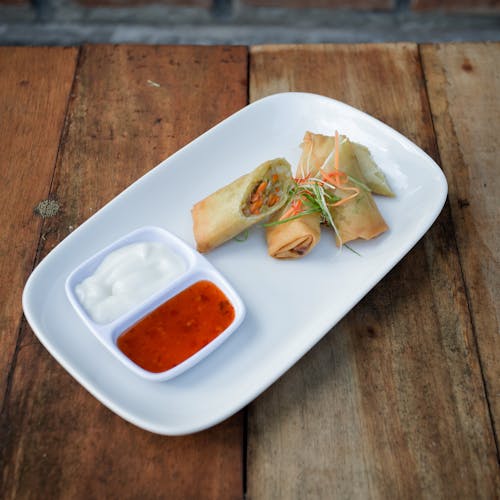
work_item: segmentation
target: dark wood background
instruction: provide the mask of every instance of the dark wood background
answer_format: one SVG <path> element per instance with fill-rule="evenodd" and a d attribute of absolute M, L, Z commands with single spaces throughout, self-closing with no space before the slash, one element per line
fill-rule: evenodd
<path fill-rule="evenodd" d="M 0 191 L 4 207 L 0 214 L 0 294 L 0 498 L 33 498 L 254 498 L 494 498 L 500 496 L 497 435 L 500 422 L 499 301 L 499 228 L 498 121 L 500 114 L 499 43 L 423 45 L 407 44 L 226 47 L 164 46 L 85 46 L 81 48 L 0 48 Z M 388 123 L 427 151 L 443 167 L 449 183 L 448 202 L 430 231 L 387 277 L 293 368 L 246 409 L 212 429 L 185 437 L 157 436 L 130 425 L 101 405 L 66 373 L 39 343 L 21 314 L 21 292 L 32 269 L 59 241 L 140 176 L 204 131 L 252 101 L 273 93 L 292 90 L 319 93 L 344 101 Z M 52 200 L 58 212 L 51 216 L 36 207 L 44 200 Z"/>

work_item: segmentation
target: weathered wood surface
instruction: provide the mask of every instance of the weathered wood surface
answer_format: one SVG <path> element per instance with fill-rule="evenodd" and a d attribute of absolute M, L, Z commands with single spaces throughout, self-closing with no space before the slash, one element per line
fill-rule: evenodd
<path fill-rule="evenodd" d="M 357 10 L 373 10 L 388 11 L 395 7 L 395 0 L 243 0 L 244 3 L 252 6 L 280 8 L 317 8 L 340 9 L 345 8 Z"/>
<path fill-rule="evenodd" d="M 437 11 L 460 12 L 472 12 L 477 13 L 498 12 L 500 5 L 499 0 L 411 0 L 411 8 L 418 11 L 429 11 L 433 10 Z"/>
<path fill-rule="evenodd" d="M 248 497 L 254 499 L 285 498 L 492 498 L 498 494 L 498 468 L 495 445 L 448 204 L 428 234 L 371 293 L 301 361 L 249 407 L 248 420 L 247 479 Z M 275 92 L 289 90 L 315 92 L 336 98 L 370 113 L 402 132 L 439 161 L 418 49 L 413 43 L 396 45 L 324 46 L 268 46 L 252 48 L 250 66 L 250 99 L 254 100 Z"/>
<path fill-rule="evenodd" d="M 0 292 L 1 299 L 0 310 L 0 409 L 7 389 L 11 364 L 15 351 L 22 311 L 21 306 L 21 293 L 25 282 L 32 269 L 40 234 L 41 218 L 34 213 L 37 204 L 48 196 L 76 62 L 77 49 L 45 48 L 0 48 L 0 193 L 3 209 L 0 213 L 1 236 L 0 241 Z"/>
<path fill-rule="evenodd" d="M 27 325 L 23 323 L 3 415 L 0 439 L 2 446 L 2 498 L 200 498 L 241 498 L 243 489 L 243 414 L 239 414 L 213 429 L 187 437 L 171 438 L 154 435 L 130 425 L 100 404 L 63 371 L 33 336 Z M 73 229 L 126 187 L 167 156 L 216 123 L 245 105 L 247 98 L 247 48 L 91 46 L 81 51 L 50 195 L 59 202 L 61 208 L 56 216 L 45 220 L 37 262 Z M 37 242 L 37 222 L 28 218 L 27 225 L 18 241 Z M 20 290 L 34 257 L 31 252 L 15 290 Z M 24 178 L 19 180 L 18 193 L 39 187 Z M 48 181 L 42 190 L 34 199 L 46 196 Z M 31 212 L 32 202 L 25 209 L 21 199 L 18 206 Z M 19 304 L 13 318 L 19 323 Z M 39 122 L 27 120 L 28 125 L 39 127 Z M 9 329 L 9 335 L 16 330 L 17 323 Z M 41 98 L 33 88 L 33 95 Z"/>
<path fill-rule="evenodd" d="M 498 68 L 500 48 L 498 43 L 475 44 L 454 44 L 426 45 L 421 48 L 422 58 L 442 164 L 448 180 L 450 205 L 468 299 L 492 416 L 496 430 L 496 436 L 500 435 L 500 208 L 499 198 L 500 192 L 499 162 L 500 140 L 497 126 L 500 116 L 500 73 Z"/>

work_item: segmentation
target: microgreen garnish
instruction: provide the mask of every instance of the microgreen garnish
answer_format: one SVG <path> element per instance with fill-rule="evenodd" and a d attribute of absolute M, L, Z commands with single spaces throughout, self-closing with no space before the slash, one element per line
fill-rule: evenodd
<path fill-rule="evenodd" d="M 320 215 L 322 220 L 332 226 L 338 237 L 338 233 L 328 208 L 341 200 L 330 191 L 334 186 L 316 177 L 305 181 L 296 182 L 294 188 L 290 190 L 288 206 L 280 219 L 264 224 L 264 227 L 270 227 L 294 220 L 304 216 L 316 213 Z"/>
<path fill-rule="evenodd" d="M 312 209 L 308 210 L 306 210 L 296 215 L 270 222 L 263 224 L 263 227 L 271 227 L 289 222 L 300 218 L 306 215 L 312 214 L 314 213 L 318 213 L 318 210 Z"/>
<path fill-rule="evenodd" d="M 289 192 L 286 207 L 279 219 L 263 224 L 264 227 L 271 227 L 292 221 L 311 214 L 319 214 L 321 223 L 325 223 L 333 228 L 340 248 L 344 245 L 339 231 L 336 226 L 331 213 L 331 209 L 348 203 L 359 195 L 362 191 L 371 192 L 368 186 L 339 169 L 339 156 L 340 142 L 346 140 L 340 137 L 336 130 L 333 148 L 315 174 L 311 174 L 310 161 L 314 144 L 311 140 L 306 163 L 307 170 L 310 174 L 305 175 L 302 163 L 300 167 L 300 177 L 295 179 L 295 183 Z M 361 255 L 349 246 L 345 245 L 349 250 L 358 255 Z M 333 169 L 329 168 L 327 173 L 326 169 L 333 159 Z M 338 188 L 342 194 L 341 198 L 335 194 Z"/>
<path fill-rule="evenodd" d="M 360 257 L 362 257 L 362 254 L 361 254 L 355 250 L 350 246 L 348 244 L 344 243 L 344 245 L 342 246 L 344 246 L 349 250 L 355 254 Z"/>
<path fill-rule="evenodd" d="M 235 241 L 240 242 L 244 242 L 248 239 L 249 235 L 249 229 L 247 229 L 245 230 L 237 236 L 233 238 Z"/>

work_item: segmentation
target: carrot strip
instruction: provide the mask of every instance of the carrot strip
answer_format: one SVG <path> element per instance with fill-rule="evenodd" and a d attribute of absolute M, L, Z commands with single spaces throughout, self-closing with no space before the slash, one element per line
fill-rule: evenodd
<path fill-rule="evenodd" d="M 267 205 L 270 207 L 274 206 L 279 200 L 280 198 L 279 196 L 275 194 L 271 194 L 268 199 Z"/>
<path fill-rule="evenodd" d="M 255 192 L 259 194 L 263 193 L 263 192 L 267 186 L 267 181 L 262 181 L 260 185 L 258 187 Z"/>
<path fill-rule="evenodd" d="M 289 209 L 284 212 L 280 218 L 280 220 L 281 220 L 285 219 L 289 217 L 294 213 L 294 210 L 291 206 Z"/>
<path fill-rule="evenodd" d="M 260 212 L 260 210 L 263 204 L 263 200 L 261 198 L 251 203 L 250 208 L 250 213 L 255 214 L 259 214 Z"/>
<path fill-rule="evenodd" d="M 285 219 L 291 216 L 295 215 L 301 211 L 302 207 L 302 200 L 298 199 L 293 201 L 288 209 L 284 212 L 280 218 L 280 220 Z"/>
<path fill-rule="evenodd" d="M 297 184 L 302 184 L 307 182 L 311 176 L 310 172 L 309 174 L 308 174 L 304 177 L 295 177 L 294 180 Z"/>
<path fill-rule="evenodd" d="M 333 171 L 335 172 L 328 173 L 323 170 L 321 170 L 322 177 L 337 187 L 339 187 L 346 183 L 348 179 L 347 175 L 339 170 Z"/>
<path fill-rule="evenodd" d="M 359 188 L 353 187 L 345 186 L 341 189 L 346 190 L 353 191 L 353 194 L 331 205 L 333 207 L 337 207 L 342 205 L 356 197 L 360 192 Z"/>

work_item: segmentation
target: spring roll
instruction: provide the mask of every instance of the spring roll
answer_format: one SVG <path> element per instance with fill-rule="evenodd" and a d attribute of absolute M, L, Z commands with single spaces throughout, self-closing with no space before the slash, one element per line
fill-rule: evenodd
<path fill-rule="evenodd" d="M 314 177 L 319 174 L 320 168 L 333 156 L 334 150 L 334 137 L 317 134 L 306 131 L 301 146 L 303 151 L 298 163 L 297 172 L 297 177 L 304 178 L 310 176 Z"/>
<path fill-rule="evenodd" d="M 319 241 L 320 237 L 320 218 L 319 214 L 308 214 L 292 221 L 267 228 L 267 236 L 268 252 L 270 256 L 281 259 L 289 259 L 298 258 L 303 256 L 310 252 Z"/>
<path fill-rule="evenodd" d="M 308 174 L 317 175 L 319 168 L 328 160 L 329 161 L 334 152 L 334 148 L 335 140 L 334 136 L 328 136 L 320 134 L 314 134 L 310 132 L 306 132 L 303 143 L 306 147 L 305 149 L 310 154 L 302 154 L 297 171 L 299 174 L 304 171 L 303 178 Z M 365 180 L 365 183 L 373 193 L 386 196 L 393 197 L 394 195 L 383 173 L 373 159 L 368 148 L 360 144 L 352 142 L 351 144 L 359 166 Z"/>
<path fill-rule="evenodd" d="M 356 188 L 360 191 L 353 199 L 339 206 L 330 207 L 331 215 L 339 234 L 336 239 L 338 245 L 360 238 L 367 240 L 371 239 L 386 231 L 388 227 L 380 213 L 374 200 L 369 191 L 361 186 L 367 182 L 361 171 L 352 144 L 347 137 L 341 135 L 339 146 L 339 170 L 343 172 L 358 182 L 350 180 L 345 184 L 346 188 Z M 343 199 L 352 195 L 352 189 L 335 189 L 335 195 Z M 329 158 L 324 167 L 325 172 L 332 172 L 334 168 L 334 158 Z"/>
<path fill-rule="evenodd" d="M 269 255 L 276 258 L 283 259 L 293 259 L 302 257 L 306 255 L 316 246 L 320 239 L 321 232 L 320 228 L 321 218 L 320 214 L 308 214 L 294 220 L 266 228 L 266 236 Z M 302 153 L 297 169 L 296 178 L 304 178 L 309 175 L 314 175 L 318 172 L 320 164 L 317 158 L 321 151 L 315 151 L 313 141 L 313 134 L 307 132 L 301 145 Z M 288 204 L 282 210 L 273 216 L 274 221 L 279 219 L 288 206 Z"/>
<path fill-rule="evenodd" d="M 352 146 L 359 166 L 366 181 L 366 185 L 370 188 L 373 193 L 394 198 L 395 194 L 391 189 L 383 173 L 373 159 L 368 148 L 360 144 L 352 142 Z"/>
<path fill-rule="evenodd" d="M 207 252 L 236 236 L 243 231 L 277 211 L 286 203 L 290 187 L 292 183 L 291 167 L 283 157 L 265 162 L 248 174 L 242 176 L 194 205 L 192 211 L 193 229 L 198 251 Z"/>

